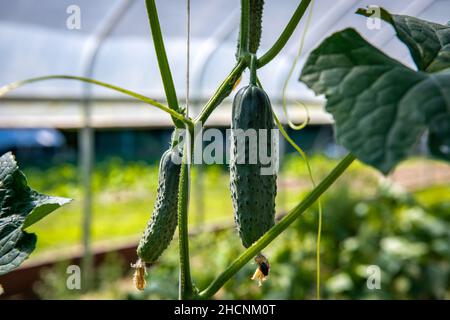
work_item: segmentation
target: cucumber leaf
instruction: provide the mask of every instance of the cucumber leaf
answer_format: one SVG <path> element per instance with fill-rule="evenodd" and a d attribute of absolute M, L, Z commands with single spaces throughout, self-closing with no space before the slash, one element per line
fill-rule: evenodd
<path fill-rule="evenodd" d="M 440 117 L 436 117 L 436 118 L 433 124 L 430 128 L 428 141 L 428 145 L 429 149 L 433 155 L 440 159 L 445 160 L 450 162 L 450 115 L 447 114 Z"/>
<path fill-rule="evenodd" d="M 7 153 L 0 157 L 0 275 L 7 273 L 16 268 L 28 257 L 35 248 L 37 238 L 35 234 L 26 233 L 23 229 L 30 226 L 61 206 L 71 201 L 70 199 L 46 196 L 33 190 L 28 186 L 26 177 L 20 170 L 12 154 Z"/>
<path fill-rule="evenodd" d="M 332 35 L 310 54 L 302 71 L 300 80 L 304 82 L 318 94 L 324 94 L 327 99 L 326 110 L 334 116 L 336 136 L 339 142 L 353 153 L 360 160 L 376 168 L 385 174 L 389 173 L 399 162 L 409 156 L 414 146 L 428 128 L 430 135 L 429 145 L 434 145 L 430 150 L 433 154 L 442 158 L 448 157 L 448 134 L 449 128 L 444 121 L 450 117 L 450 69 L 434 73 L 415 72 L 388 56 L 362 38 L 358 32 L 349 28 Z"/>
<path fill-rule="evenodd" d="M 38 193 L 35 191 L 31 191 L 33 196 L 31 196 L 33 203 L 34 207 L 30 213 L 27 216 L 22 227 L 24 229 L 34 224 L 52 212 L 65 204 L 69 203 L 71 200 L 66 198 L 49 196 Z"/>
<path fill-rule="evenodd" d="M 450 25 L 443 25 L 423 20 L 413 17 L 405 15 L 397 15 L 389 13 L 386 9 L 380 8 L 381 12 L 381 19 L 392 25 L 396 32 L 398 37 L 408 48 L 419 70 L 429 72 L 436 72 L 450 67 Z M 355 13 L 367 16 L 371 16 L 371 11 L 361 8 Z"/>

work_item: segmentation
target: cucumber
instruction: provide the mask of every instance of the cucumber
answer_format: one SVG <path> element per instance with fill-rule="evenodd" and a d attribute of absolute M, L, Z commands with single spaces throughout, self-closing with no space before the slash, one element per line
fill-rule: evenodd
<path fill-rule="evenodd" d="M 251 84 L 239 90 L 233 101 L 231 133 L 230 168 L 230 187 L 235 221 L 243 246 L 249 247 L 271 228 L 275 222 L 275 199 L 277 190 L 276 183 L 277 177 L 275 173 L 271 175 L 261 175 L 262 166 L 258 155 L 256 164 L 249 164 L 249 156 L 250 145 L 247 138 L 244 150 L 238 150 L 238 129 L 246 130 L 254 128 L 258 134 L 258 129 L 267 129 L 267 149 L 270 156 L 271 148 L 271 130 L 275 127 L 269 98 L 263 90 L 251 83 Z M 245 151 L 245 164 L 238 164 L 238 152 Z M 259 147 L 259 135 L 258 142 Z"/>
<path fill-rule="evenodd" d="M 172 240 L 177 224 L 177 216 L 178 188 L 181 165 L 175 157 L 181 157 L 179 148 L 175 147 L 170 147 L 162 156 L 160 161 L 158 183 L 157 196 L 152 215 L 141 238 L 137 251 L 140 260 L 148 264 L 154 263 L 168 246 Z"/>
<path fill-rule="evenodd" d="M 249 37 L 249 53 L 256 53 L 260 45 L 261 36 L 262 30 L 262 18 L 263 12 L 264 0 L 250 0 L 250 14 Z"/>
<path fill-rule="evenodd" d="M 250 6 L 248 25 L 248 39 L 247 48 L 249 53 L 255 54 L 259 48 L 260 44 L 262 29 L 262 19 L 264 4 L 264 0 L 250 0 L 249 6 Z M 237 44 L 236 59 L 239 60 L 244 52 L 241 51 L 241 47 L 240 40 L 241 36 L 239 32 Z"/>

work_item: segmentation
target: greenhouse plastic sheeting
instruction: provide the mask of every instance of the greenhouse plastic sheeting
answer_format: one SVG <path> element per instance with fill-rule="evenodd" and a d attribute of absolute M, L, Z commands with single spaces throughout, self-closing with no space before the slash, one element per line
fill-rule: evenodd
<path fill-rule="evenodd" d="M 120 0 L 41 0 L 37 1 L 17 0 L 0 2 L 0 85 L 21 79 L 48 74 L 81 74 L 81 59 L 87 39 L 108 12 Z M 163 91 L 152 45 L 144 0 L 135 0 L 131 7 L 116 27 L 101 49 L 94 70 L 94 77 L 109 82 L 148 94 L 156 98 L 163 98 Z M 240 0 L 192 0 L 191 4 L 192 26 L 192 53 L 192 95 L 202 98 L 208 97 L 234 64 Z M 312 23 L 308 31 L 304 52 L 309 52 L 325 37 L 335 31 L 348 26 L 356 27 L 365 37 L 387 50 L 394 50 L 394 56 L 411 65 L 409 53 L 398 41 L 393 39 L 393 30 L 383 22 L 382 30 L 368 30 L 365 18 L 354 14 L 356 8 L 370 5 L 372 1 L 334 0 L 315 0 Z M 167 49 L 176 84 L 181 98 L 185 84 L 185 67 L 186 5 L 184 1 L 158 0 L 157 5 L 164 35 L 167 41 Z M 376 1 L 393 12 L 415 15 L 445 24 L 450 7 L 450 1 L 414 0 L 389 1 Z M 273 96 L 279 95 L 281 87 L 298 46 L 305 19 L 282 54 L 259 73 L 268 92 Z M 267 0 L 263 23 L 263 34 L 261 52 L 269 48 L 288 20 L 299 1 L 287 0 Z M 17 94 L 39 96 L 79 95 L 80 84 L 65 81 L 53 81 L 29 86 L 19 90 Z M 67 8 L 73 4 L 80 8 L 80 29 L 67 29 L 66 22 L 68 17 Z M 304 86 L 292 79 L 288 94 L 296 96 L 307 94 Z M 117 95 L 103 89 L 96 89 L 94 93 L 104 95 Z M 293 76 L 297 78 L 299 70 Z"/>

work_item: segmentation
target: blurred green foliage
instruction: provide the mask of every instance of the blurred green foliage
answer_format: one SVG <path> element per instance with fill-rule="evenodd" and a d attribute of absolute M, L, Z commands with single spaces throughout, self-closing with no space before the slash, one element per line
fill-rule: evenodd
<path fill-rule="evenodd" d="M 406 194 L 389 185 L 380 184 L 375 193 L 362 194 L 360 189 L 351 188 L 356 175 L 348 175 L 323 197 L 324 211 L 324 225 L 322 239 L 322 298 L 329 299 L 450 299 L 450 186 L 421 191 L 414 195 Z M 313 299 L 315 292 L 315 245 L 317 222 L 317 208 L 305 214 L 265 251 L 271 262 L 271 275 L 260 289 L 250 278 L 256 266 L 250 264 L 240 271 L 215 297 L 222 299 Z M 204 235 L 193 240 L 193 273 L 199 287 L 203 288 L 242 251 L 235 232 L 226 232 L 215 237 Z M 176 298 L 176 286 L 177 264 L 176 253 L 173 249 L 162 260 L 161 265 L 149 271 L 149 286 L 144 294 L 132 294 L 133 298 Z M 367 282 L 372 264 L 381 270 L 381 289 L 368 289 Z M 443 202 L 442 195 L 447 195 Z"/>
<path fill-rule="evenodd" d="M 322 242 L 322 299 L 450 299 L 450 185 L 436 186 L 408 193 L 359 163 L 355 163 L 323 197 L 324 215 Z M 250 279 L 256 266 L 249 263 L 219 291 L 215 298 L 222 299 L 313 299 L 315 295 L 315 257 L 317 218 L 317 207 L 312 207 L 264 251 L 271 263 L 271 274 L 261 289 Z M 133 234 L 139 236 L 150 212 L 156 187 L 157 168 L 115 161 L 96 168 L 94 189 L 97 195 L 94 218 L 94 239 L 109 238 Z M 148 271 L 147 288 L 143 293 L 132 289 L 131 271 L 125 280 L 120 272 L 113 272 L 98 281 L 95 292 L 88 293 L 87 297 L 98 298 L 156 299 L 177 298 L 178 260 L 175 240 L 159 262 Z M 191 239 L 192 272 L 198 288 L 203 289 L 243 251 L 237 234 L 233 229 L 217 233 L 203 233 Z M 204 170 L 205 223 L 217 221 L 231 221 L 231 204 L 229 199 L 227 172 L 224 168 L 212 166 Z M 292 207 L 311 189 L 304 163 L 295 156 L 284 161 L 281 175 L 283 179 L 277 206 L 280 211 Z M 52 216 L 52 223 L 38 224 L 35 230 L 48 248 L 64 245 L 77 239 L 67 235 L 68 230 L 79 232 L 79 208 L 74 206 Z M 54 173 L 28 172 L 31 185 L 45 192 L 51 187 L 53 194 L 77 198 L 74 193 L 80 194 L 74 167 L 58 168 L 58 177 L 53 177 Z M 58 282 L 47 276 L 40 285 L 43 298 L 65 297 L 64 280 Z M 322 157 L 314 157 L 311 164 L 317 180 L 329 172 L 336 162 Z M 368 289 L 369 266 L 377 266 L 381 272 L 381 289 Z M 192 200 L 191 220 L 195 223 L 197 204 Z M 105 264 L 107 268 L 121 263 L 115 259 Z M 198 172 L 193 171 L 194 187 Z M 193 200 L 198 191 L 193 187 Z"/>
<path fill-rule="evenodd" d="M 120 237 L 138 237 L 143 230 L 152 210 L 157 188 L 158 165 L 149 166 L 144 163 L 138 163 L 127 162 L 117 159 L 100 164 L 95 168 L 93 176 L 93 214 L 92 237 L 94 241 L 110 239 Z M 39 239 L 34 257 L 49 249 L 57 249 L 80 243 L 81 236 L 82 212 L 82 190 L 79 183 L 77 168 L 72 165 L 65 165 L 46 170 L 29 169 L 25 170 L 29 181 L 34 188 L 38 188 L 43 192 L 52 192 L 58 196 L 70 195 L 74 200 L 71 204 L 54 214 L 47 217 L 44 223 L 34 225 L 29 229 L 39 235 Z M 207 179 L 204 186 L 207 194 L 204 205 L 210 209 L 205 212 L 204 219 L 211 222 L 228 218 L 231 211 L 231 201 L 224 201 L 223 193 L 228 191 L 227 184 L 221 184 L 224 172 L 220 167 L 209 167 L 207 171 Z M 196 211 L 196 203 L 192 201 L 191 210 Z M 194 217 L 191 222 L 196 223 L 197 219 Z"/>

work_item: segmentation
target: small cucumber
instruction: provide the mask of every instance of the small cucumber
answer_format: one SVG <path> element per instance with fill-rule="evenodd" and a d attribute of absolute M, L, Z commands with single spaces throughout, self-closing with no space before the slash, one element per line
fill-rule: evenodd
<path fill-rule="evenodd" d="M 250 9 L 248 22 L 248 46 L 247 48 L 249 53 L 256 53 L 260 45 L 261 36 L 262 30 L 262 18 L 264 6 L 264 0 L 250 0 L 249 3 Z M 241 58 L 241 54 L 242 54 L 240 40 L 241 37 L 239 32 L 237 44 L 236 60 L 237 59 Z"/>
<path fill-rule="evenodd" d="M 250 0 L 250 14 L 249 37 L 249 53 L 256 53 L 260 45 L 261 36 L 262 30 L 262 18 L 263 12 L 264 0 Z"/>
<path fill-rule="evenodd" d="M 176 147 L 170 147 L 162 156 L 159 167 L 158 187 L 157 192 L 157 198 L 154 206 L 153 213 L 141 238 L 137 251 L 138 255 L 142 261 L 149 264 L 155 262 L 169 245 L 173 237 L 177 224 L 177 215 L 178 187 L 181 165 L 175 157 L 181 157 L 179 153 L 181 151 Z"/>

